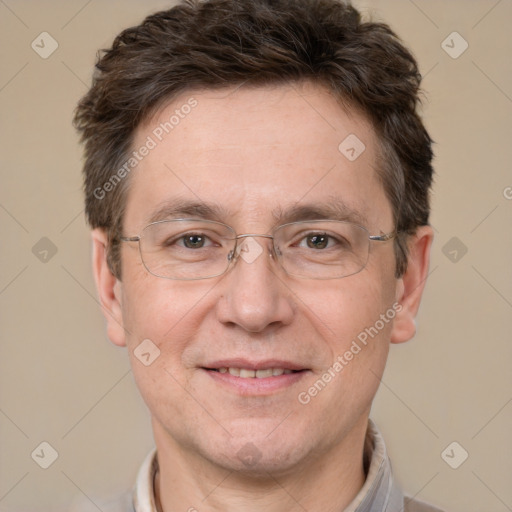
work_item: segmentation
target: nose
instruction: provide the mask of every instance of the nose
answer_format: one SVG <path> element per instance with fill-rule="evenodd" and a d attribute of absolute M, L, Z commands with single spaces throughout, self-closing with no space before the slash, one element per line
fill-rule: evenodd
<path fill-rule="evenodd" d="M 234 257 L 233 267 L 225 276 L 222 283 L 222 296 L 217 305 L 217 314 L 219 321 L 227 325 L 236 325 L 248 332 L 259 333 L 276 329 L 280 326 L 291 324 L 294 313 L 292 294 L 283 282 L 283 277 L 274 255 L 271 237 L 267 235 L 247 235 L 239 239 Z"/>

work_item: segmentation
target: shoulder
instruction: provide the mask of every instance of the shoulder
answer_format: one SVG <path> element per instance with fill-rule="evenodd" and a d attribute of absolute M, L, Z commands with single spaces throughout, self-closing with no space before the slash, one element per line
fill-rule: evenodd
<path fill-rule="evenodd" d="M 413 498 L 405 497 L 404 500 L 404 512 L 445 512 L 440 509 L 424 502 L 417 500 Z"/>

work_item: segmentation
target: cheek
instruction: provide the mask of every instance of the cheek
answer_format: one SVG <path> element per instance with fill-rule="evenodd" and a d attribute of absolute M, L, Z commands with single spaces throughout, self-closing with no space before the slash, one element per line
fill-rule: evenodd
<path fill-rule="evenodd" d="M 379 319 L 381 314 L 385 314 L 388 309 L 392 307 L 394 296 L 394 290 L 388 279 L 366 269 L 358 274 L 324 284 L 319 281 L 312 282 L 307 289 L 297 290 L 296 294 L 305 305 L 304 313 L 309 316 L 310 321 L 319 331 L 324 332 L 331 341 L 332 346 L 342 350 L 366 328 L 373 326 Z M 379 330 L 389 334 L 391 321 L 383 326 L 379 323 Z"/>
<path fill-rule="evenodd" d="M 185 286 L 151 276 L 139 280 L 125 281 L 132 283 L 124 288 L 123 299 L 123 314 L 124 324 L 127 331 L 127 346 L 135 381 L 144 400 L 154 415 L 165 424 L 165 416 L 178 415 L 182 412 L 179 405 L 182 401 L 183 388 L 188 388 L 189 374 L 184 367 L 183 355 L 193 339 L 197 338 L 201 323 L 200 319 L 204 317 L 206 304 L 204 300 L 209 290 L 192 285 Z"/>
<path fill-rule="evenodd" d="M 122 305 L 124 325 L 127 331 L 127 345 L 132 356 L 143 340 L 149 340 L 158 348 L 159 358 L 154 364 L 156 369 L 165 361 L 165 368 L 172 372 L 178 367 L 182 365 L 182 355 L 190 341 L 197 338 L 202 319 L 208 314 L 208 300 L 212 285 L 205 282 L 189 283 L 185 284 L 152 276 L 147 274 L 139 279 L 125 280 L 128 284 L 124 289 Z"/>
<path fill-rule="evenodd" d="M 389 347 L 389 340 L 394 314 L 392 294 L 383 282 L 369 273 L 359 274 L 339 281 L 339 286 L 324 288 L 321 293 L 310 293 L 310 311 L 309 316 L 312 329 L 317 332 L 323 329 L 329 352 L 325 367 L 318 371 L 299 399 L 300 403 L 308 402 L 307 406 L 313 414 L 321 414 L 326 424 L 339 425 L 352 420 L 368 410 L 375 395 L 384 369 Z"/>
<path fill-rule="evenodd" d="M 335 287 L 331 284 L 319 293 L 311 294 L 310 310 L 315 314 L 309 314 L 311 324 L 314 331 L 323 331 L 329 351 L 327 364 L 335 374 L 333 391 L 346 397 L 350 395 L 349 400 L 368 402 L 374 395 L 384 368 L 388 352 L 390 335 L 395 311 L 393 307 L 394 297 L 390 283 L 378 278 L 376 273 L 364 272 L 339 281 L 339 286 Z"/>
<path fill-rule="evenodd" d="M 188 301 L 186 290 L 179 290 L 177 282 L 157 277 L 149 273 L 142 264 L 139 257 L 123 262 L 123 297 L 122 304 L 124 325 L 131 331 L 144 335 L 144 329 L 158 332 L 159 328 L 167 324 L 167 329 L 171 329 L 183 308 L 187 307 Z"/>

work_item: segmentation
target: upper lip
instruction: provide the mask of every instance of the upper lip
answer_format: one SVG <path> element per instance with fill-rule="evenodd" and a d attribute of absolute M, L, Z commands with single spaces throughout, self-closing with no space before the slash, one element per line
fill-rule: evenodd
<path fill-rule="evenodd" d="M 288 361 L 272 359 L 257 361 L 240 358 L 236 358 L 234 359 L 224 359 L 211 362 L 204 365 L 203 368 L 209 369 L 230 368 L 240 368 L 244 369 L 257 370 L 274 368 L 294 370 L 303 370 L 308 369 L 302 365 Z"/>

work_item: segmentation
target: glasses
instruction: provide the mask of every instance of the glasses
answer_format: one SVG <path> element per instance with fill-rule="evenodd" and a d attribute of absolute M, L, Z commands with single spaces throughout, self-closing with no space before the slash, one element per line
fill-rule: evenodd
<path fill-rule="evenodd" d="M 119 237 L 122 242 L 138 242 L 141 259 L 147 271 L 158 277 L 177 280 L 196 280 L 213 278 L 224 274 L 234 265 L 240 256 L 248 263 L 252 263 L 263 251 L 263 247 L 254 239 L 263 237 L 272 240 L 271 257 L 276 259 L 288 275 L 311 279 L 334 279 L 346 277 L 357 273 L 364 269 L 369 257 L 370 241 L 385 242 L 395 237 L 395 232 L 379 235 L 371 235 L 366 228 L 350 222 L 327 220 L 317 220 L 288 223 L 277 227 L 272 234 L 237 234 L 232 227 L 215 221 L 190 219 L 175 219 L 154 222 L 145 227 L 139 236 Z"/>

